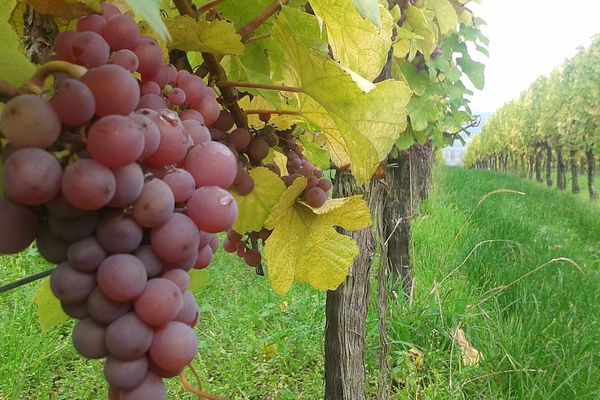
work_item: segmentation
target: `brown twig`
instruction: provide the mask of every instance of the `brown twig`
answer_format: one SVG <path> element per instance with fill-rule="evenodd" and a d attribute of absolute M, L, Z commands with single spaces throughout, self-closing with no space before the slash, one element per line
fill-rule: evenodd
<path fill-rule="evenodd" d="M 269 5 L 266 9 L 248 23 L 238 30 L 238 34 L 242 35 L 242 42 L 246 43 L 252 33 L 269 18 L 280 10 L 283 4 L 287 4 L 289 2 L 286 0 L 276 0 Z"/>
<path fill-rule="evenodd" d="M 198 14 L 199 15 L 204 13 L 208 11 L 217 6 L 225 1 L 226 0 L 214 0 L 200 7 L 197 12 Z"/>
<path fill-rule="evenodd" d="M 246 115 L 263 114 L 287 115 L 302 115 L 299 111 L 287 110 L 266 110 L 251 109 L 247 110 L 244 110 L 246 114 Z"/>
<path fill-rule="evenodd" d="M 245 44 L 249 44 L 257 42 L 261 40 L 267 39 L 271 37 L 271 34 L 269 33 L 265 34 L 264 34 L 251 37 L 245 42 Z"/>
<path fill-rule="evenodd" d="M 258 83 L 244 82 L 228 81 L 225 80 L 217 82 L 217 86 L 221 88 L 226 88 L 230 87 L 239 88 L 250 88 L 270 90 L 290 92 L 301 93 L 304 89 L 297 87 L 286 86 L 280 85 L 262 84 Z"/>

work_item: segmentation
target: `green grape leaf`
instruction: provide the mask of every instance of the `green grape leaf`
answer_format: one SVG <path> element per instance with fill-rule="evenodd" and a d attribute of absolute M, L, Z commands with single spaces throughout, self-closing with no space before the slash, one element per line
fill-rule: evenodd
<path fill-rule="evenodd" d="M 254 0 L 250 1 L 246 0 L 227 0 L 217 7 L 218 12 L 234 24 L 237 30 L 249 22 L 267 8 L 273 1 L 271 0 Z"/>
<path fill-rule="evenodd" d="M 473 60 L 468 57 L 461 57 L 457 59 L 457 62 L 463 72 L 467 75 L 469 79 L 477 89 L 482 90 L 484 87 L 484 80 L 485 82 L 484 73 L 484 64 L 478 62 Z"/>
<path fill-rule="evenodd" d="M 377 167 L 380 160 L 385 158 L 399 135 L 406 127 L 406 106 L 412 94 L 404 82 L 388 80 L 375 85 L 351 72 L 342 68 L 335 62 L 303 46 L 289 29 L 284 17 L 280 15 L 274 25 L 273 35 L 284 53 L 286 66 L 282 68 L 288 85 L 301 87 L 304 92 L 297 95 L 299 110 L 305 119 L 318 127 L 326 138 L 332 160 L 339 166 L 351 165 L 353 175 L 359 183 L 368 181 Z"/>
<path fill-rule="evenodd" d="M 244 55 L 239 56 L 235 55 L 229 56 L 224 59 L 222 63 L 229 80 L 236 81 L 269 84 L 273 84 L 270 75 L 270 61 L 266 53 L 260 43 L 251 43 L 246 46 Z M 250 89 L 245 88 L 239 90 L 247 92 L 255 96 L 259 94 L 267 100 L 272 105 L 268 108 L 278 107 L 281 102 L 278 92 L 270 90 Z"/>
<path fill-rule="evenodd" d="M 50 288 L 50 279 L 46 278 L 42 282 L 33 298 L 33 302 L 37 309 L 38 319 L 42 332 L 46 332 L 55 326 L 59 325 L 68 320 L 69 317 L 63 311 L 59 301 L 53 294 Z"/>
<path fill-rule="evenodd" d="M 169 49 L 177 49 L 185 51 L 196 51 L 213 53 L 218 54 L 234 54 L 239 55 L 244 53 L 244 46 L 241 41 L 241 36 L 235 32 L 234 26 L 230 23 L 224 20 L 214 21 L 196 21 L 192 18 L 188 16 L 179 16 L 175 18 L 164 18 L 167 29 L 171 33 L 172 39 L 168 44 Z"/>
<path fill-rule="evenodd" d="M 419 97 L 413 97 L 407 106 L 407 110 L 409 114 L 412 126 L 415 131 L 420 131 L 425 130 L 430 122 L 435 122 L 439 116 L 439 111 L 436 98 L 429 96 L 421 96 Z"/>
<path fill-rule="evenodd" d="M 326 27 L 324 28 L 318 17 L 307 13 L 301 10 L 292 8 L 288 6 L 283 6 L 281 12 L 285 17 L 289 24 L 290 28 L 294 33 L 297 39 L 307 47 L 314 50 L 328 55 L 329 47 L 327 31 Z"/>
<path fill-rule="evenodd" d="M 99 0 L 23 0 L 31 7 L 41 14 L 68 19 L 74 19 L 83 16 L 96 13 L 98 14 L 102 13 L 102 11 Z"/>
<path fill-rule="evenodd" d="M 210 280 L 208 271 L 204 270 L 195 269 L 191 269 L 188 273 L 190 277 L 190 285 L 188 290 L 193 294 L 198 292 L 201 289 L 207 286 Z"/>
<path fill-rule="evenodd" d="M 358 255 L 358 247 L 352 239 L 337 232 L 333 226 L 340 226 L 348 230 L 359 230 L 371 225 L 370 215 L 366 202 L 359 197 L 330 200 L 322 207 L 314 210 L 295 201 L 306 187 L 307 181 L 305 177 L 297 178 L 286 191 L 273 209 L 265 225 L 273 231 L 265 243 L 264 256 L 268 266 L 268 276 L 274 291 L 280 295 L 286 295 L 294 281 L 307 283 L 319 290 L 334 290 L 342 283 L 348 274 L 354 257 Z"/>
<path fill-rule="evenodd" d="M 400 150 L 405 150 L 411 147 L 415 142 L 414 138 L 413 138 L 412 134 L 408 133 L 401 135 L 396 142 L 396 147 Z"/>
<path fill-rule="evenodd" d="M 12 28 L 9 22 L 12 11 L 16 5 L 16 0 L 11 0 L 0 8 L 0 54 L 2 54 L 0 61 L 0 79 L 10 83 L 11 85 L 19 86 L 25 83 L 35 72 L 35 67 L 28 59 L 19 47 L 20 41 L 19 37 Z"/>
<path fill-rule="evenodd" d="M 441 34 L 446 34 L 453 30 L 455 30 L 458 24 L 458 17 L 454 8 L 451 3 L 447 0 L 425 0 L 425 7 L 434 11 L 435 13 L 437 23 Z"/>
<path fill-rule="evenodd" d="M 309 161 L 322 170 L 326 170 L 330 168 L 330 155 L 328 151 L 318 146 L 311 141 L 301 137 L 300 139 L 304 149 L 303 154 Z"/>
<path fill-rule="evenodd" d="M 236 201 L 238 208 L 238 217 L 233 227 L 235 231 L 241 234 L 248 232 L 260 231 L 270 214 L 273 207 L 279 200 L 285 189 L 285 185 L 279 177 L 268 169 L 264 167 L 259 167 L 251 170 L 250 175 L 254 182 L 254 188 L 251 193 L 245 196 L 241 196 L 234 189 L 231 192 Z"/>
<path fill-rule="evenodd" d="M 362 18 L 358 12 L 348 12 L 352 9 L 351 0 L 312 0 L 311 5 L 316 15 L 323 20 L 327 28 L 327 33 L 334 58 L 347 68 L 370 81 L 376 78 L 381 72 L 387 60 L 387 55 L 392 44 L 391 38 L 392 34 L 393 18 L 387 9 L 381 5 L 381 27 L 379 28 Z"/>
<path fill-rule="evenodd" d="M 376 27 L 381 27 L 381 12 L 380 7 L 377 0 L 352 0 L 356 9 L 363 18 L 367 19 Z"/>
<path fill-rule="evenodd" d="M 125 0 L 128 6 L 138 17 L 147 22 L 154 32 L 164 41 L 169 41 L 171 37 L 167 28 L 164 22 L 161 18 L 161 0 Z"/>
<path fill-rule="evenodd" d="M 405 81 L 415 95 L 420 96 L 424 95 L 427 89 L 431 85 L 429 77 L 425 71 L 418 71 L 416 66 L 412 63 L 405 61 L 400 63 L 399 64 L 399 69 Z"/>

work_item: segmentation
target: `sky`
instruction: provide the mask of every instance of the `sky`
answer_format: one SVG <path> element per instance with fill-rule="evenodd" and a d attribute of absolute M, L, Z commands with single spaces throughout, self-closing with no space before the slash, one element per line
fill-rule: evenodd
<path fill-rule="evenodd" d="M 506 102 L 516 97 L 541 75 L 546 75 L 576 53 L 577 47 L 590 43 L 592 35 L 600 32 L 600 0 L 482 0 L 480 4 L 472 4 L 468 7 L 478 16 L 484 19 L 488 25 L 482 28 L 483 32 L 490 40 L 489 50 L 490 58 L 476 57 L 486 65 L 485 77 L 486 83 L 483 92 L 476 91 L 471 100 L 471 109 L 475 112 L 493 112 Z"/>

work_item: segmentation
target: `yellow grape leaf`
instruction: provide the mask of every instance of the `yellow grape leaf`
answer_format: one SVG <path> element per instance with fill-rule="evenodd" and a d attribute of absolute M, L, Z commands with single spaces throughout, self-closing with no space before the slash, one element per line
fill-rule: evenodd
<path fill-rule="evenodd" d="M 411 97 L 410 88 L 403 82 L 388 80 L 375 85 L 341 67 L 333 61 L 303 46 L 290 31 L 284 17 L 280 15 L 274 25 L 273 34 L 285 54 L 286 81 L 288 85 L 301 87 L 304 92 L 297 95 L 300 113 L 310 122 L 319 127 L 326 138 L 332 160 L 339 166 L 351 165 L 352 172 L 358 183 L 364 183 L 370 179 L 380 160 L 385 158 L 401 132 L 405 130 L 407 124 L 405 107 Z"/>
<path fill-rule="evenodd" d="M 279 177 L 268 169 L 264 167 L 259 167 L 251 170 L 250 175 L 254 181 L 254 187 L 251 193 L 245 196 L 241 196 L 234 189 L 231 192 L 236 201 L 238 208 L 238 217 L 233 227 L 235 231 L 241 234 L 261 230 L 274 205 L 278 202 L 281 196 L 285 191 L 285 185 Z"/>
<path fill-rule="evenodd" d="M 193 294 L 198 292 L 199 290 L 208 285 L 209 279 L 209 275 L 207 270 L 192 269 L 188 272 L 190 277 L 190 285 L 188 290 Z"/>
<path fill-rule="evenodd" d="M 166 27 L 165 24 L 161 18 L 161 0 L 125 0 L 128 6 L 135 14 L 137 16 L 146 22 L 152 29 L 163 41 L 167 41 L 171 39 L 169 32 Z"/>
<path fill-rule="evenodd" d="M 19 86 L 25 83 L 35 72 L 35 67 L 28 59 L 19 47 L 20 41 L 19 37 L 12 28 L 9 22 L 12 12 L 16 5 L 16 0 L 10 0 L 8 4 L 4 4 L 0 9 L 0 53 L 2 56 L 0 59 L 0 79 L 5 81 L 15 86 Z"/>
<path fill-rule="evenodd" d="M 167 29 L 171 33 L 172 39 L 168 44 L 169 49 L 177 49 L 185 51 L 196 51 L 220 54 L 235 54 L 239 55 L 244 53 L 244 46 L 241 41 L 241 36 L 235 32 L 235 27 L 230 23 L 224 20 L 212 21 L 196 21 L 192 18 L 188 16 L 179 16 L 175 18 L 164 18 Z"/>
<path fill-rule="evenodd" d="M 102 3 L 98 0 L 23 0 L 29 5 L 41 14 L 68 19 L 74 19 L 85 15 L 103 13 L 100 4 Z"/>
<path fill-rule="evenodd" d="M 446 34 L 456 29 L 458 22 L 458 17 L 454 8 L 451 3 L 447 0 L 425 0 L 425 6 L 426 8 L 434 11 L 436 18 L 437 23 L 441 34 Z"/>
<path fill-rule="evenodd" d="M 427 10 L 409 5 L 407 8 L 406 13 L 407 18 L 403 26 L 423 38 L 416 40 L 418 50 L 420 50 L 426 60 L 430 59 L 431 55 L 438 43 L 438 31 L 437 27 L 432 21 L 434 13 Z"/>
<path fill-rule="evenodd" d="M 69 317 L 63 311 L 59 301 L 53 294 L 50 288 L 50 279 L 46 278 L 42 282 L 39 288 L 33 298 L 33 302 L 37 308 L 38 318 L 42 332 L 45 332 L 58 325 L 68 320 Z"/>
<path fill-rule="evenodd" d="M 392 42 L 392 28 L 394 24 L 392 16 L 385 6 L 379 5 L 379 12 L 381 16 L 380 27 L 376 26 L 370 21 L 363 18 L 358 11 L 352 9 L 352 0 L 311 0 L 311 5 L 315 13 L 326 24 L 329 41 L 334 58 L 351 70 L 370 81 L 376 78 L 381 72 L 386 62 L 388 53 Z"/>
<path fill-rule="evenodd" d="M 353 260 L 359 253 L 356 243 L 349 237 L 337 232 L 333 226 L 339 226 L 353 230 L 363 229 L 371 224 L 369 209 L 363 199 L 357 198 L 330 200 L 320 209 L 316 210 L 296 202 L 297 197 L 305 189 L 307 182 L 305 178 L 298 178 L 286 191 L 272 211 L 265 225 L 273 231 L 265 243 L 264 256 L 268 266 L 268 276 L 274 291 L 280 295 L 286 295 L 294 281 L 307 283 L 319 290 L 334 290 L 342 283 L 348 274 Z"/>
<path fill-rule="evenodd" d="M 281 176 L 289 175 L 289 173 L 287 170 L 287 162 L 288 158 L 284 154 L 274 150 L 273 153 L 274 153 L 273 162 L 276 166 L 278 166 L 281 172 Z"/>

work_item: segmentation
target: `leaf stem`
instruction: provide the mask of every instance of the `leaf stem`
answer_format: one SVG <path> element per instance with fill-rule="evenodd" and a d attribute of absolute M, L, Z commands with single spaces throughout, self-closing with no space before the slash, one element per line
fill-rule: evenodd
<path fill-rule="evenodd" d="M 266 114 L 285 115 L 301 115 L 303 114 L 298 111 L 288 110 L 264 110 L 254 109 L 250 109 L 248 110 L 244 110 L 247 115 L 260 114 Z"/>
<path fill-rule="evenodd" d="M 197 12 L 198 14 L 202 14 L 217 6 L 225 1 L 226 0 L 214 0 L 198 8 Z"/>
<path fill-rule="evenodd" d="M 298 87 L 294 87 L 278 85 L 264 84 L 247 82 L 225 81 L 217 82 L 217 86 L 221 88 L 233 87 L 242 88 L 251 88 L 271 90 L 280 91 L 302 93 L 303 89 Z"/>

